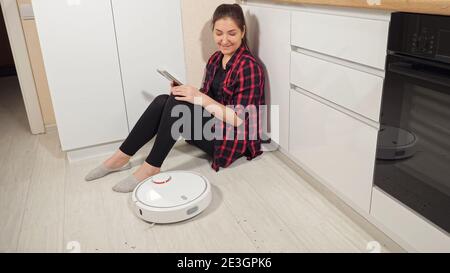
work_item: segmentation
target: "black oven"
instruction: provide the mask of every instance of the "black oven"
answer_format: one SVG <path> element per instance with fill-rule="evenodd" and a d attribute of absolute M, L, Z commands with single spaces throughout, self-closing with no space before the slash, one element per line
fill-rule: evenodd
<path fill-rule="evenodd" d="M 375 185 L 446 232 L 450 232 L 450 17 L 442 16 L 402 13 L 393 13 L 390 27 L 385 79 L 382 98 L 382 105 L 378 138 L 374 179 Z"/>

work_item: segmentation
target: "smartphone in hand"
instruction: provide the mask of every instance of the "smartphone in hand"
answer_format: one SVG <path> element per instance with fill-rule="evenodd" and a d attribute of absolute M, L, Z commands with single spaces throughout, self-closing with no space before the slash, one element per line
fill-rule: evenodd
<path fill-rule="evenodd" d="M 163 70 L 157 69 L 157 72 L 170 81 L 176 84 L 177 85 L 183 85 L 182 83 L 168 72 L 165 70 Z"/>

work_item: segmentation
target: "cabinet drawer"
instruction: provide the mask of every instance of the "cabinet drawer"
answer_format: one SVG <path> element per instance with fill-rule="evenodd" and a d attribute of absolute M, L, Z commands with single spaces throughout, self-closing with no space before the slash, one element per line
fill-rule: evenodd
<path fill-rule="evenodd" d="M 383 78 L 370 74 L 303 54 L 293 51 L 291 54 L 291 83 L 323 98 L 375 121 L 379 121 L 379 116 L 381 105 L 381 99 L 383 84 Z"/>
<path fill-rule="evenodd" d="M 389 22 L 387 21 L 367 19 L 337 15 L 303 12 L 299 11 L 292 13 L 291 36 L 291 44 L 299 47 L 355 62 L 380 69 L 384 70 L 388 34 Z"/>
<path fill-rule="evenodd" d="M 289 154 L 306 167 L 335 190 L 350 200 L 361 209 L 368 213 L 369 212 L 376 147 L 377 130 L 345 114 L 327 106 L 295 90 L 291 90 L 289 150 Z"/>

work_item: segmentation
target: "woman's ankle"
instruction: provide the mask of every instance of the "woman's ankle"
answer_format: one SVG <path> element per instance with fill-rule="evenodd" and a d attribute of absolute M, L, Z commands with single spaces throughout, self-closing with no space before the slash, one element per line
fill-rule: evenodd
<path fill-rule="evenodd" d="M 140 181 L 157 174 L 160 173 L 160 168 L 151 165 L 146 162 L 145 161 L 133 175 Z"/>
<path fill-rule="evenodd" d="M 118 150 L 119 151 L 116 151 L 114 155 L 113 155 L 104 162 L 104 165 L 109 168 L 112 169 L 120 168 L 127 164 L 129 161 L 131 157 Z"/>

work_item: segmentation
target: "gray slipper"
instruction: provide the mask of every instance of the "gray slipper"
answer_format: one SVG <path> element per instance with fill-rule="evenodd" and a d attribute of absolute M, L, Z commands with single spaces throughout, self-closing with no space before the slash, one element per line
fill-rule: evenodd
<path fill-rule="evenodd" d="M 116 172 L 126 170 L 131 168 L 131 165 L 129 161 L 127 164 L 120 168 L 114 169 L 110 169 L 105 166 L 104 165 L 103 163 L 99 166 L 92 170 L 86 175 L 85 180 L 87 181 L 91 181 L 105 176 L 113 172 Z"/>
<path fill-rule="evenodd" d="M 132 192 L 135 188 L 140 182 L 132 175 L 131 175 L 126 178 L 122 180 L 113 187 L 112 189 L 117 192 L 124 193 Z"/>

